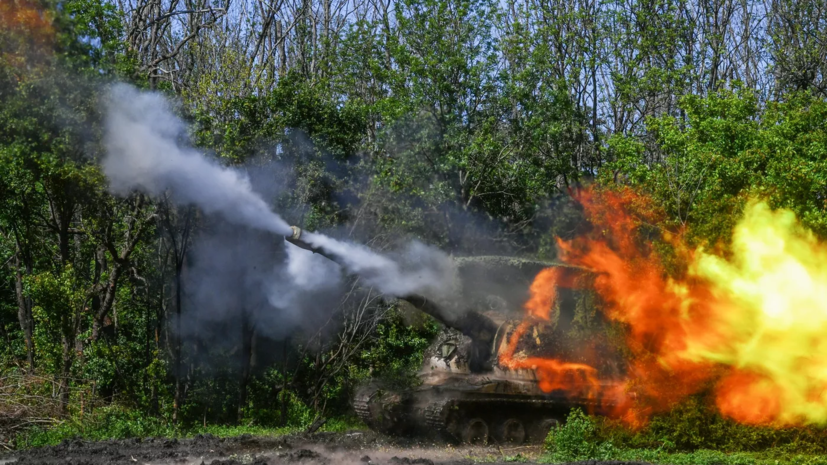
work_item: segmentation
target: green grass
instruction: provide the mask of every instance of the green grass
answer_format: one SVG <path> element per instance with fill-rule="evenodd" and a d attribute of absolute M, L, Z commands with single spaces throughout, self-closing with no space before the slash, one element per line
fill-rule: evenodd
<path fill-rule="evenodd" d="M 804 454 L 793 454 L 788 451 L 780 450 L 771 450 L 760 452 L 739 452 L 727 453 L 719 451 L 702 449 L 690 452 L 670 452 L 652 449 L 620 449 L 609 447 L 604 449 L 605 454 L 588 458 L 584 457 L 577 460 L 605 460 L 638 461 L 658 464 L 681 465 L 827 465 L 827 457 L 822 455 Z M 548 453 L 539 460 L 545 463 L 562 463 L 571 461 Z"/>
<path fill-rule="evenodd" d="M 734 450 L 726 451 L 700 447 L 689 450 L 678 450 L 675 442 L 661 438 L 659 447 L 629 447 L 631 443 L 656 442 L 652 440 L 652 429 L 635 433 L 618 434 L 617 430 L 602 424 L 600 420 L 586 415 L 575 409 L 569 416 L 565 424 L 550 433 L 545 443 L 546 452 L 539 461 L 546 463 L 562 463 L 589 460 L 611 460 L 648 462 L 658 464 L 683 465 L 827 465 L 827 456 L 813 451 L 824 445 L 817 442 L 784 442 L 790 432 L 778 430 L 778 445 L 761 450 L 743 451 Z M 671 425 L 675 431 L 669 431 L 663 420 L 657 424 L 656 433 L 675 438 L 676 431 L 686 431 L 685 417 L 671 417 Z M 756 428 L 752 437 L 763 438 L 773 432 Z M 742 447 L 755 446 L 748 442 L 741 442 Z M 743 432 L 743 425 L 734 425 L 737 430 Z"/>
<path fill-rule="evenodd" d="M 256 436 L 279 436 L 297 433 L 304 431 L 308 425 L 277 427 L 269 427 L 249 425 L 250 426 L 240 425 L 233 426 L 215 425 L 207 425 L 206 427 L 200 426 L 189 429 L 182 435 L 185 437 L 191 437 L 197 434 L 211 434 L 218 437 L 232 437 L 244 434 L 250 434 Z M 319 430 L 321 432 L 342 432 L 356 430 L 363 430 L 368 428 L 363 423 L 352 417 L 338 417 L 329 419 Z"/>
<path fill-rule="evenodd" d="M 137 412 L 117 407 L 99 408 L 94 415 L 80 418 L 71 418 L 49 427 L 35 427 L 21 433 L 16 437 L 15 446 L 20 449 L 56 445 L 67 439 L 79 438 L 92 441 L 138 437 L 167 437 L 186 438 L 201 434 L 211 434 L 218 437 L 232 437 L 247 434 L 258 436 L 279 436 L 302 432 L 308 425 L 294 425 L 282 427 L 269 427 L 253 425 L 199 425 L 186 428 L 178 427 L 160 418 L 144 416 Z M 365 425 L 352 418 L 331 418 L 319 431 L 339 432 L 357 429 L 365 429 Z"/>
<path fill-rule="evenodd" d="M 135 412 L 115 407 L 99 408 L 94 415 L 88 415 L 84 417 L 72 417 L 52 426 L 31 428 L 17 435 L 15 442 L 15 447 L 23 449 L 57 444 L 66 439 L 79 438 L 96 441 L 132 437 L 175 437 L 181 435 L 177 428 L 159 419 L 152 417 L 143 416 Z"/>
<path fill-rule="evenodd" d="M 657 464 L 688 465 L 827 465 L 824 431 L 816 428 L 788 430 L 749 427 L 727 423 L 709 416 L 694 405 L 654 419 L 647 430 L 632 432 L 622 429 L 602 419 L 588 416 L 578 410 L 572 412 L 564 425 L 550 433 L 545 443 L 545 453 L 539 460 L 546 463 L 562 463 L 589 460 L 612 460 L 649 462 Z M 95 415 L 69 419 L 49 428 L 32 428 L 19 435 L 16 442 L 17 448 L 30 448 L 57 444 L 66 439 L 77 438 L 95 441 L 136 437 L 172 437 L 183 438 L 208 433 L 218 437 L 231 437 L 247 434 L 272 437 L 301 432 L 307 427 L 306 423 L 283 427 L 207 425 L 181 428 L 159 418 L 143 416 L 136 411 L 113 406 L 96 410 Z M 331 418 L 319 431 L 336 432 L 364 429 L 365 425 L 350 417 Z M 522 462 L 525 456 L 489 457 L 493 460 Z"/>
<path fill-rule="evenodd" d="M 206 427 L 202 426 L 189 429 L 179 436 L 184 437 L 191 437 L 200 434 L 210 434 L 217 437 L 233 437 L 248 434 L 255 436 L 279 436 L 296 433 L 302 431 L 302 427 L 295 426 L 275 427 L 270 427 L 251 425 L 207 425 Z"/>

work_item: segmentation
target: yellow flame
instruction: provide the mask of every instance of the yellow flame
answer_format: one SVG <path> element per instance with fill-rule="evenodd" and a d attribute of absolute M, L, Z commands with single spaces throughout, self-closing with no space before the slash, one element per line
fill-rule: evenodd
<path fill-rule="evenodd" d="M 744 394 L 751 392 L 770 392 L 777 397 L 778 411 L 772 413 L 770 420 L 780 423 L 827 423 L 827 246 L 816 238 L 812 232 L 801 226 L 792 212 L 787 210 L 772 211 L 765 202 L 751 202 L 746 208 L 744 217 L 734 229 L 732 255 L 728 260 L 699 250 L 691 270 L 694 275 L 709 282 L 715 299 L 713 304 L 715 319 L 708 327 L 711 333 L 692 338 L 685 355 L 693 360 L 707 360 L 729 365 L 738 371 L 757 375 L 751 386 L 744 386 L 736 393 L 720 392 L 719 396 L 730 396 L 729 402 L 739 403 L 738 408 L 750 409 L 744 403 L 761 401 Z"/>

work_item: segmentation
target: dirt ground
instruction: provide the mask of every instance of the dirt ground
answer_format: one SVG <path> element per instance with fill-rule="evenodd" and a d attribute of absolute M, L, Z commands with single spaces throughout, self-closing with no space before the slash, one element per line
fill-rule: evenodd
<path fill-rule="evenodd" d="M 464 447 L 397 438 L 390 438 L 367 431 L 345 433 L 322 433 L 271 438 L 246 435 L 232 438 L 218 438 L 207 435 L 183 440 L 156 438 L 93 442 L 69 440 L 56 446 L 16 452 L 0 455 L 0 465 L 15 464 L 74 465 L 131 464 L 234 465 L 238 464 L 271 465 L 351 465 L 468 465 L 478 462 L 502 463 L 519 459 L 532 463 L 540 456 L 540 446 L 505 447 L 489 446 Z"/>

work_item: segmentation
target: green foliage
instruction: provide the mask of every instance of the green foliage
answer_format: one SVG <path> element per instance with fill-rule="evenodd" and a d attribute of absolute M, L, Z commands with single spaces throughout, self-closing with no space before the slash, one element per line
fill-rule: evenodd
<path fill-rule="evenodd" d="M 366 425 L 362 421 L 355 417 L 351 416 L 342 416 L 329 419 L 322 427 L 319 431 L 334 432 L 342 432 L 366 429 Z"/>
<path fill-rule="evenodd" d="M 35 306 L 32 311 L 35 319 L 39 323 L 36 327 L 36 341 L 35 345 L 42 358 L 45 365 L 54 373 L 60 373 L 63 360 L 62 347 L 62 342 L 68 338 L 72 340 L 76 331 L 75 326 L 79 310 L 84 302 L 84 297 L 82 290 L 78 289 L 76 276 L 71 266 L 67 266 L 61 273 L 57 275 L 47 272 L 27 278 L 25 282 L 26 294 L 34 300 L 44 304 Z"/>
<path fill-rule="evenodd" d="M 549 454 L 550 461 L 559 462 L 569 462 L 587 460 L 610 460 L 617 451 L 610 440 L 603 440 L 600 436 L 600 431 L 594 419 L 588 416 L 581 409 L 573 409 L 562 426 L 552 429 L 545 441 L 545 447 Z"/>
<path fill-rule="evenodd" d="M 209 425 L 205 426 L 196 426 L 186 432 L 185 436 L 189 437 L 199 434 L 211 434 L 217 437 L 234 437 L 246 434 L 258 436 L 277 436 L 301 432 L 303 428 L 296 426 L 274 427 L 269 427 L 245 425 Z"/>
<path fill-rule="evenodd" d="M 398 309 L 393 309 L 387 317 L 376 328 L 377 342 L 363 350 L 351 368 L 351 374 L 353 382 L 363 382 L 373 379 L 378 379 L 388 384 L 403 387 L 409 387 L 417 383 L 416 375 L 422 364 L 424 351 L 440 328 L 433 319 L 429 318 L 421 326 L 414 326 L 406 323 Z"/>
<path fill-rule="evenodd" d="M 48 445 L 55 445 L 66 439 L 80 437 L 91 440 L 102 440 L 138 437 L 170 437 L 179 435 L 179 431 L 168 423 L 160 419 L 148 416 L 139 411 L 125 409 L 116 406 L 100 408 L 90 415 L 69 418 L 58 425 L 49 429 L 33 428 L 18 435 L 16 439 L 16 446 L 22 448 L 38 447 Z"/>
<path fill-rule="evenodd" d="M 821 465 L 827 463 L 823 455 L 803 454 L 789 451 L 743 452 L 730 453 L 714 450 L 702 449 L 690 452 L 670 452 L 659 449 L 619 449 L 608 456 L 613 460 L 631 462 L 644 462 L 658 464 L 681 465 L 793 465 Z M 544 461 L 555 462 L 557 461 L 547 456 Z"/>
<path fill-rule="evenodd" d="M 722 417 L 714 410 L 709 399 L 703 395 L 689 398 L 669 411 L 655 416 L 643 431 L 630 432 L 621 427 L 606 425 L 603 431 L 616 444 L 625 448 L 654 448 L 670 451 L 691 451 L 703 449 L 711 449 L 730 452 L 776 450 L 812 454 L 823 454 L 827 449 L 827 430 L 819 427 L 765 427 L 745 425 Z"/>
<path fill-rule="evenodd" d="M 822 430 L 811 428 L 791 428 L 781 429 L 741 425 L 721 418 L 695 398 L 666 414 L 656 416 L 643 431 L 633 432 L 603 419 L 588 416 L 578 409 L 572 411 L 563 425 L 551 431 L 545 443 L 546 454 L 542 461 L 557 463 L 588 460 L 638 461 L 678 465 L 702 464 L 706 465 L 799 464 L 819 464 L 826 463 L 823 455 L 827 441 Z"/>
<path fill-rule="evenodd" d="M 649 119 L 647 127 L 657 144 L 650 150 L 637 138 L 615 136 L 609 143 L 614 159 L 603 181 L 610 183 L 621 173 L 629 184 L 638 186 L 654 197 L 667 210 L 671 227 L 688 227 L 689 238 L 697 243 L 725 246 L 748 198 L 757 196 L 768 200 L 772 206 L 792 209 L 805 224 L 823 237 L 827 237 L 827 206 L 820 193 L 825 188 L 824 142 L 827 138 L 827 131 L 823 124 L 827 103 L 808 94 L 791 95 L 788 101 L 770 104 L 762 110 L 754 94 L 750 90 L 738 89 L 711 94 L 707 97 L 687 96 L 680 101 L 686 117 L 683 121 L 671 116 Z M 650 162 L 654 158 L 662 158 L 660 163 Z"/>
<path fill-rule="evenodd" d="M 272 387 L 284 385 L 286 378 L 280 369 L 272 368 L 261 375 L 254 378 L 249 384 L 248 404 L 244 409 L 244 417 L 240 423 L 267 426 L 283 426 L 306 427 L 315 419 L 315 412 L 296 392 L 281 390 L 275 393 Z M 282 411 L 282 407 L 286 407 L 286 411 Z"/>
<path fill-rule="evenodd" d="M 19 448 L 28 448 L 55 445 L 67 439 L 80 438 L 99 441 L 117 439 L 160 437 L 192 437 L 199 434 L 211 434 L 218 437 L 230 437 L 248 434 L 259 436 L 276 436 L 301 432 L 308 425 L 291 423 L 282 427 L 247 425 L 196 425 L 186 428 L 174 425 L 167 421 L 147 415 L 140 411 L 115 406 L 98 409 L 92 414 L 72 417 L 53 427 L 46 428 L 36 427 L 28 429 L 17 435 L 15 445 Z M 328 420 L 319 431 L 340 432 L 363 429 L 364 425 L 351 417 L 336 417 Z"/>
<path fill-rule="evenodd" d="M 99 71 L 113 71 L 119 74 L 126 74 L 132 71 L 133 64 L 127 54 L 123 53 L 123 43 L 121 39 L 124 31 L 121 16 L 115 5 L 101 0 L 68 0 L 63 3 L 61 19 L 68 36 L 64 39 L 74 50 L 66 56 L 76 62 L 74 68 L 80 70 L 87 66 L 95 68 Z"/>

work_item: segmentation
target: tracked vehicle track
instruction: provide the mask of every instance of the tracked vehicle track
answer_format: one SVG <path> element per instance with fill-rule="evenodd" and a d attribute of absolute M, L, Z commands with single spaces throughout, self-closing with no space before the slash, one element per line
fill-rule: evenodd
<path fill-rule="evenodd" d="M 353 407 L 356 414 L 358 418 L 366 424 L 370 424 L 371 415 L 370 414 L 369 404 L 371 396 L 368 394 L 363 395 L 359 393 L 353 398 Z"/>
<path fill-rule="evenodd" d="M 549 428 L 560 423 L 570 409 L 575 406 L 584 407 L 589 410 L 600 408 L 600 402 L 588 399 L 573 400 L 562 397 L 547 397 L 528 396 L 521 398 L 511 395 L 469 393 L 440 389 L 436 392 L 429 390 L 407 392 L 404 398 L 397 394 L 376 386 L 362 390 L 354 397 L 353 406 L 358 417 L 374 430 L 387 433 L 404 434 L 415 432 L 441 439 L 466 441 L 468 424 L 484 422 L 492 440 L 503 442 L 502 431 L 506 424 L 513 426 L 519 423 L 518 429 L 526 431 L 525 438 L 532 442 L 539 442 L 543 440 Z"/>

